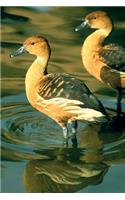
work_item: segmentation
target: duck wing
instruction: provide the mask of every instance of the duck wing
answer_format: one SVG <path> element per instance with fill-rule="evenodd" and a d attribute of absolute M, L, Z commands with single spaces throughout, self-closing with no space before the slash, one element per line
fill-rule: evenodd
<path fill-rule="evenodd" d="M 101 48 L 99 53 L 100 55 L 100 57 L 102 61 L 113 69 L 117 69 L 116 70 L 125 72 L 125 48 L 122 47 L 115 44 L 108 44 L 110 45 L 106 45 L 102 48 Z"/>
<path fill-rule="evenodd" d="M 105 110 L 103 106 L 99 100 L 93 95 L 86 85 L 82 81 L 71 76 L 67 74 L 53 73 L 54 74 L 49 74 L 47 75 L 39 81 L 38 86 L 37 92 L 42 98 L 46 100 L 49 100 L 54 103 L 52 104 L 59 102 L 60 103 L 63 99 L 64 104 L 65 102 L 72 103 L 79 105 L 80 107 L 87 108 L 96 109 L 94 110 L 100 111 L 104 114 L 106 114 Z M 60 98 L 60 102 L 59 100 Z"/>

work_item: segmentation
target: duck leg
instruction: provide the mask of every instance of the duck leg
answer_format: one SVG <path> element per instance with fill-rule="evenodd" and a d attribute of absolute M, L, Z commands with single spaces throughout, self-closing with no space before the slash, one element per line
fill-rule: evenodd
<path fill-rule="evenodd" d="M 63 128 L 63 136 L 64 140 L 63 143 L 64 147 L 68 147 L 68 130 L 67 126 L 63 126 L 62 130 Z"/>
<path fill-rule="evenodd" d="M 119 118 L 121 114 L 121 104 L 122 94 L 122 90 L 121 89 L 117 89 L 117 117 Z"/>
<path fill-rule="evenodd" d="M 78 125 L 77 121 L 74 121 L 70 122 L 70 123 L 72 135 L 71 136 L 72 145 L 73 147 L 77 147 L 77 141 L 76 132 Z"/>

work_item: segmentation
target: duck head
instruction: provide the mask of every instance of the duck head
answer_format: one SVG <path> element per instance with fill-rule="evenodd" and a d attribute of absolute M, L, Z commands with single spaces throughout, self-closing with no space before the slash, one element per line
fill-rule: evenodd
<path fill-rule="evenodd" d="M 75 31 L 78 31 L 86 27 L 89 27 L 93 29 L 102 29 L 104 30 L 109 29 L 107 30 L 112 29 L 112 22 L 110 18 L 107 14 L 106 12 L 102 11 L 96 11 L 94 12 L 93 12 L 87 15 L 84 20 L 79 26 L 75 28 Z"/>
<path fill-rule="evenodd" d="M 45 54 L 50 54 L 50 47 L 48 42 L 47 39 L 43 38 L 45 37 L 39 36 L 34 36 L 27 38 L 24 42 L 22 46 L 18 49 L 10 54 L 10 56 L 11 58 L 22 54 L 25 53 L 27 53 L 38 56 L 42 57 L 40 56 L 45 56 Z"/>

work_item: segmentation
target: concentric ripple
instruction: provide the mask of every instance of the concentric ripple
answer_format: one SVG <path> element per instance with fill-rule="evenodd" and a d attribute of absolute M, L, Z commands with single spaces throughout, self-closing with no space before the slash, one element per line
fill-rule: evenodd
<path fill-rule="evenodd" d="M 47 147 L 55 144 L 57 145 L 60 144 L 62 136 L 61 129 L 53 121 L 31 107 L 27 101 L 27 100 L 24 94 L 14 96 L 10 96 L 2 98 L 2 124 L 1 122 L 2 128 L 2 137 L 4 144 L 6 141 L 6 145 L 9 144 L 17 144 L 23 146 L 21 147 L 25 146 L 26 149 L 29 148 L 35 147 L 42 148 L 47 145 Z"/>
<path fill-rule="evenodd" d="M 30 106 L 24 93 L 18 95 L 13 95 L 7 96 L 2 98 L 2 118 L 1 122 L 2 138 L 2 153 L 3 159 L 7 159 L 12 160 L 14 159 L 19 160 L 39 158 L 40 154 L 34 153 L 38 150 L 45 150 L 45 149 L 62 147 L 63 141 L 62 131 L 60 127 L 52 120 L 43 114 L 39 112 Z M 121 151 L 119 148 L 123 149 L 124 139 L 124 135 L 122 132 L 121 134 L 107 129 L 104 129 L 99 123 L 98 125 L 94 124 L 87 125 L 86 123 L 79 123 L 79 127 L 77 136 L 78 140 L 78 146 L 83 149 L 83 153 L 90 151 L 99 151 L 103 148 L 106 156 L 109 152 L 114 154 L 114 150 L 115 148 L 115 153 Z"/>

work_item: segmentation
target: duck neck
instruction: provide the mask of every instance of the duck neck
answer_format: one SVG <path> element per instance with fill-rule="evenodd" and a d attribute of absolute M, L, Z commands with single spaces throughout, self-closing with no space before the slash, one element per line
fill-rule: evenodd
<path fill-rule="evenodd" d="M 112 29 L 112 27 L 111 27 L 107 29 L 100 29 L 95 31 L 95 32 L 88 36 L 83 45 L 83 47 L 91 49 L 96 49 L 102 46 L 105 39 L 110 33 Z"/>
<path fill-rule="evenodd" d="M 36 80 L 40 75 L 40 77 L 46 75 L 47 73 L 47 68 L 49 57 L 48 56 L 44 57 L 46 56 L 43 57 L 41 56 L 37 56 L 37 57 L 28 70 L 27 74 L 28 73 L 30 73 L 34 74 L 35 77 L 36 75 Z"/>
<path fill-rule="evenodd" d="M 98 79 L 100 80 L 100 71 L 102 66 L 103 66 L 99 59 L 99 51 L 102 46 L 103 48 L 103 44 L 106 37 L 110 34 L 111 30 L 96 30 L 95 32 L 88 36 L 83 45 L 81 53 L 82 57 L 82 61 L 84 66 L 89 73 L 94 76 Z"/>
<path fill-rule="evenodd" d="M 36 91 L 35 87 L 41 78 L 45 76 L 47 73 L 47 67 L 49 59 L 49 55 L 48 54 L 45 56 L 46 55 L 42 56 L 38 56 L 34 62 L 32 64 L 28 70 L 26 76 L 25 81 L 26 91 L 27 97 L 32 94 L 35 93 L 35 89 Z"/>

